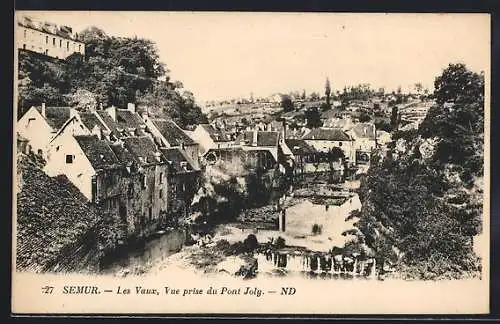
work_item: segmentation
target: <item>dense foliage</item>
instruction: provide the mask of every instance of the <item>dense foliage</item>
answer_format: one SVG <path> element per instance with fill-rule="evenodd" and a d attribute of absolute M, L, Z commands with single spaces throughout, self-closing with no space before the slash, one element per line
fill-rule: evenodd
<path fill-rule="evenodd" d="M 182 127 L 202 122 L 206 122 L 206 118 L 196 104 L 192 93 L 184 90 L 181 82 L 171 82 L 166 67 L 159 59 L 155 44 L 150 40 L 139 38 L 120 38 L 107 36 L 101 29 L 91 27 L 80 33 L 79 38 L 86 42 L 86 55 L 74 54 L 64 60 L 51 59 L 43 55 L 20 50 L 19 61 L 19 94 L 18 107 L 20 115 L 33 105 L 40 105 L 43 101 L 48 105 L 74 105 L 84 108 L 94 105 L 125 107 L 128 102 L 138 103 L 142 107 L 147 107 L 152 114 L 161 117 L 171 117 Z"/>
<path fill-rule="evenodd" d="M 392 136 L 396 143 L 386 156 L 379 154 L 373 158 L 371 167 L 360 188 L 360 197 L 363 204 L 360 220 L 357 225 L 361 232 L 359 243 L 365 244 L 376 253 L 379 267 L 385 262 L 391 262 L 407 277 L 422 279 L 457 278 L 479 271 L 478 257 L 473 253 L 473 237 L 481 232 L 483 167 L 483 99 L 484 83 L 481 76 L 465 69 L 463 65 L 450 65 L 436 80 L 436 106 L 431 109 L 418 130 L 406 132 L 397 132 Z M 454 107 L 445 107 L 444 102 L 455 101 Z M 463 94 L 475 93 L 472 98 Z"/>

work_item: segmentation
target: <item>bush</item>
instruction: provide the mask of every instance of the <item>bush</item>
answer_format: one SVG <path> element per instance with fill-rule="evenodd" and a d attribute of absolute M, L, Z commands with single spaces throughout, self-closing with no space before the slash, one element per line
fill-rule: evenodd
<path fill-rule="evenodd" d="M 286 242 L 285 239 L 280 236 L 276 239 L 275 243 L 275 247 L 279 249 L 282 248 L 284 248 L 286 246 Z"/>
<path fill-rule="evenodd" d="M 248 252 L 255 250 L 258 246 L 258 241 L 255 235 L 253 234 L 249 234 L 243 243 L 247 251 L 250 251 Z"/>

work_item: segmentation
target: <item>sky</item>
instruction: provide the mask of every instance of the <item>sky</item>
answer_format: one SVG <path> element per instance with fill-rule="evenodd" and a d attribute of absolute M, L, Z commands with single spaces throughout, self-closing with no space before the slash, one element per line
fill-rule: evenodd
<path fill-rule="evenodd" d="M 443 14 L 303 13 L 172 12 L 95 12 L 48 11 L 44 12 L 21 12 L 35 19 L 70 26 L 76 33 L 90 26 L 100 27 L 110 36 L 137 37 L 150 39 L 156 43 L 160 59 L 170 71 L 171 80 L 180 80 L 186 89 L 193 92 L 198 102 L 242 97 L 249 98 L 251 93 L 256 97 L 293 91 L 324 92 L 325 81 L 328 77 L 333 90 L 341 90 L 345 86 L 368 83 L 374 88 L 385 87 L 386 91 L 393 91 L 400 85 L 404 91 L 417 82 L 432 90 L 434 78 L 450 63 L 464 63 L 475 72 L 484 71 L 489 76 L 490 62 L 490 17 L 486 14 Z"/>

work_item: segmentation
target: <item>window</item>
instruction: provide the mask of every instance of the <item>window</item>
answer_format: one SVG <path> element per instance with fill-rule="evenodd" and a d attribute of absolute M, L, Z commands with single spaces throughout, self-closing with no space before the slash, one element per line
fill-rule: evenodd
<path fill-rule="evenodd" d="M 81 45 L 78 45 L 78 51 L 81 52 Z"/>
<path fill-rule="evenodd" d="M 159 192 L 159 198 L 163 198 L 163 189 L 160 189 Z"/>
<path fill-rule="evenodd" d="M 59 41 L 59 46 L 62 47 L 62 40 Z"/>
<path fill-rule="evenodd" d="M 27 33 L 26 29 L 24 29 L 23 34 L 24 38 L 26 38 Z"/>
<path fill-rule="evenodd" d="M 342 142 L 339 142 L 339 147 L 342 146 Z"/>
<path fill-rule="evenodd" d="M 52 41 L 54 47 L 56 44 L 56 40 L 54 36 L 53 39 L 53 43 Z"/>
<path fill-rule="evenodd" d="M 163 182 L 163 173 L 160 173 L 159 176 L 159 184 L 162 184 Z"/>
<path fill-rule="evenodd" d="M 46 49 L 44 54 L 47 55 L 48 55 L 48 49 Z"/>
<path fill-rule="evenodd" d="M 145 175 L 143 175 L 142 178 L 142 187 L 143 189 L 147 188 L 147 180 Z"/>
<path fill-rule="evenodd" d="M 66 155 L 66 164 L 72 164 L 73 162 L 74 156 L 72 155 Z"/>
<path fill-rule="evenodd" d="M 149 207 L 148 214 L 148 219 L 151 220 L 152 216 L 152 207 Z"/>
<path fill-rule="evenodd" d="M 67 41 L 67 45 L 66 46 L 68 51 L 69 49 L 69 41 Z"/>
<path fill-rule="evenodd" d="M 59 151 L 60 147 L 61 146 L 57 146 L 56 149 L 56 151 Z"/>
<path fill-rule="evenodd" d="M 48 38 L 50 37 L 46 36 L 46 40 L 45 38 L 46 42 L 47 45 L 48 43 Z"/>

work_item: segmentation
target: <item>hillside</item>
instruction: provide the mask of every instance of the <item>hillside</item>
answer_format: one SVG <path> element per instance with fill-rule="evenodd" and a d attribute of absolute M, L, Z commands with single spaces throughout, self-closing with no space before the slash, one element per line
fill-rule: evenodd
<path fill-rule="evenodd" d="M 39 105 L 43 102 L 53 106 L 75 106 L 83 109 L 101 104 L 105 107 L 109 106 L 126 107 L 128 102 L 136 103 L 140 109 L 148 109 L 151 114 L 160 117 L 171 117 L 182 127 L 207 121 L 200 108 L 196 103 L 192 93 L 183 88 L 182 82 L 171 81 L 165 64 L 159 60 L 155 44 L 149 40 L 138 38 L 120 38 L 107 36 L 104 31 L 91 27 L 79 33 L 79 38 L 86 43 L 86 57 L 74 53 L 65 60 L 54 59 L 37 53 L 23 50 L 19 50 L 19 89 L 18 112 L 19 116 L 33 105 Z"/>
<path fill-rule="evenodd" d="M 479 256 L 475 255 L 473 247 L 473 237 L 482 232 L 483 191 L 484 96 L 484 81 L 479 75 L 467 70 L 464 65 L 449 65 L 437 79 L 435 93 L 438 105 L 431 108 L 418 130 L 397 133 L 392 136 L 396 143 L 387 155 L 377 154 L 372 160 L 372 165 L 360 188 L 360 197 L 362 202 L 361 217 L 357 225 L 362 234 L 358 238 L 358 243 L 369 246 L 376 253 L 379 264 L 389 261 L 402 277 L 420 279 L 459 278 L 478 275 L 480 271 Z M 450 82 L 457 90 L 454 97 L 452 91 L 442 90 L 450 87 Z"/>

